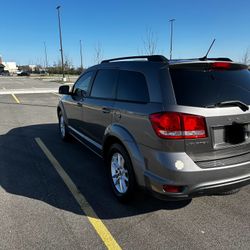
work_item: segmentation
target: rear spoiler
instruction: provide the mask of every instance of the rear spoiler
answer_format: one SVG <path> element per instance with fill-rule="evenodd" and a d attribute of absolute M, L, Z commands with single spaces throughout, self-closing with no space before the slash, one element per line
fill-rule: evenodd
<path fill-rule="evenodd" d="M 174 62 L 170 63 L 170 68 L 173 69 L 183 69 L 202 70 L 239 70 L 248 69 L 248 66 L 244 64 L 236 63 L 235 63 L 231 61 L 209 61 L 205 60 L 207 61 L 184 61 Z"/>

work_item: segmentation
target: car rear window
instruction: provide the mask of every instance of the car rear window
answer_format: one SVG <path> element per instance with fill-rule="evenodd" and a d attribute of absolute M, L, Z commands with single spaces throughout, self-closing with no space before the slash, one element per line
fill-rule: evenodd
<path fill-rule="evenodd" d="M 220 102 L 234 100 L 238 100 L 245 103 L 245 104 L 250 105 L 250 73 L 247 69 L 239 70 L 212 70 L 192 69 L 170 68 L 170 72 L 177 102 L 180 105 L 191 106 L 204 107 L 215 104 Z"/>

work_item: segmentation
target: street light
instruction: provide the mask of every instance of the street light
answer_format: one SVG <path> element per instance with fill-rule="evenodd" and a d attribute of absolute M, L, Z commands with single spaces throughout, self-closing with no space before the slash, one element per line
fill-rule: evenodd
<path fill-rule="evenodd" d="M 58 17 L 59 29 L 60 43 L 61 59 L 62 65 L 62 69 L 63 81 L 66 81 L 64 70 L 64 64 L 63 53 L 62 38 L 61 26 L 60 13 L 60 7 L 62 6 L 57 6 L 56 8 L 58 12 Z"/>
<path fill-rule="evenodd" d="M 173 45 L 172 47 L 173 39 L 173 22 L 177 19 L 170 19 L 169 21 L 171 25 L 171 30 L 170 45 L 170 61 L 172 58 L 172 49 Z"/>
<path fill-rule="evenodd" d="M 81 66 L 81 70 L 83 70 L 83 66 L 82 53 L 82 42 L 80 39 L 80 52 Z"/>
<path fill-rule="evenodd" d="M 47 49 L 46 44 L 44 41 L 44 45 L 45 59 L 45 70 L 47 70 L 48 66 L 48 62 L 47 53 Z"/>

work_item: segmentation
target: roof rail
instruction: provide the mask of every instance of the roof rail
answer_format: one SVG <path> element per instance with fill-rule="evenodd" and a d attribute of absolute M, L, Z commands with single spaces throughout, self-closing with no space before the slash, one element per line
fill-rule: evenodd
<path fill-rule="evenodd" d="M 164 63 L 168 62 L 168 59 L 161 55 L 149 55 L 145 56 L 137 56 L 123 57 L 110 59 L 104 60 L 100 63 L 107 63 L 115 61 L 127 60 L 134 59 L 146 59 L 151 62 L 164 62 Z"/>

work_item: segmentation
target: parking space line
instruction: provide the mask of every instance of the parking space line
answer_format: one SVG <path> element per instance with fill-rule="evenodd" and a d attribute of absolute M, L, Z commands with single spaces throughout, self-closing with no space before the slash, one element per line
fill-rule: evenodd
<path fill-rule="evenodd" d="M 80 192 L 69 176 L 64 170 L 60 164 L 52 154 L 40 138 L 35 138 L 35 140 L 48 159 L 55 169 L 66 185 L 85 214 L 91 224 L 105 245 L 108 249 L 121 249 L 121 248 L 102 221 L 101 220 L 97 215 L 86 199 Z"/>
<path fill-rule="evenodd" d="M 19 100 L 14 93 L 11 94 L 12 96 L 19 105 L 20 101 Z"/>
<path fill-rule="evenodd" d="M 57 93 L 51 92 L 51 94 L 53 94 L 57 96 L 61 97 L 61 95 Z"/>

